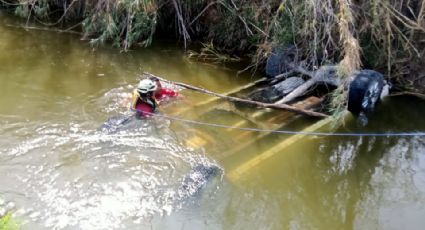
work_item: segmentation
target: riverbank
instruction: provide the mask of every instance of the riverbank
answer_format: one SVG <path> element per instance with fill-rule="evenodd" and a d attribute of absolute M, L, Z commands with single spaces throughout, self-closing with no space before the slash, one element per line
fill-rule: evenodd
<path fill-rule="evenodd" d="M 120 1 L 107 1 L 103 0 L 89 1 L 29 1 L 7 0 L 1 2 L 0 6 L 21 17 L 49 26 L 62 26 L 66 29 L 82 32 L 82 37 L 94 45 L 105 42 L 109 42 L 120 49 L 127 50 L 134 46 L 149 46 L 153 40 L 162 37 L 178 39 L 185 48 L 192 42 L 201 42 L 208 45 L 203 51 L 205 55 L 217 55 L 218 60 L 225 61 L 237 56 L 251 57 L 252 63 L 251 68 L 263 71 L 265 67 L 265 62 L 272 52 L 278 49 L 293 46 L 297 48 L 295 62 L 304 64 L 307 69 L 313 70 L 325 64 L 340 64 L 342 76 L 347 76 L 356 69 L 373 69 L 385 74 L 387 79 L 394 83 L 397 90 L 425 93 L 425 5 L 424 0 L 401 2 L 394 0 L 355 1 L 335 0 L 324 3 L 317 0 L 302 2 L 292 0 L 283 2 L 277 1 L 248 1 L 244 0 L 226 1 L 201 0 L 197 1 L 161 0 L 134 1 L 130 0 Z M 220 59 L 219 54 L 228 54 L 227 58 Z M 202 52 L 197 55 L 202 57 Z"/>

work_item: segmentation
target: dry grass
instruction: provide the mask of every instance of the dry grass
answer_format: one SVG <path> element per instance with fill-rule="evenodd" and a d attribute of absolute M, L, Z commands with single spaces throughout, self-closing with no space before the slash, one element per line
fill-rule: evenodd
<path fill-rule="evenodd" d="M 368 1 L 352 0 L 261 0 L 193 0 L 189 1 L 177 0 L 1 0 L 4 5 L 17 4 L 16 13 L 30 20 L 31 18 L 50 25 L 57 25 L 72 20 L 83 20 L 83 33 L 94 43 L 109 41 L 125 50 L 136 44 L 149 45 L 158 29 L 179 37 L 185 45 L 193 40 L 201 41 L 214 47 L 214 52 L 227 53 L 231 56 L 252 55 L 253 67 L 261 67 L 273 48 L 294 45 L 298 51 L 297 59 L 305 61 L 307 67 L 313 70 L 324 64 L 339 63 L 341 67 L 341 76 L 347 77 L 355 70 L 361 68 L 372 68 L 385 73 L 390 78 L 407 85 L 417 83 L 418 78 L 412 70 L 411 63 L 419 63 L 415 66 L 424 66 L 417 61 L 425 58 L 425 0 L 372 0 Z"/>

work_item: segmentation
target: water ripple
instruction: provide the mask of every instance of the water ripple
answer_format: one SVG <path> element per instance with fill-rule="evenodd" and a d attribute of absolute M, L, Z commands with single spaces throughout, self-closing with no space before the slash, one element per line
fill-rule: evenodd
<path fill-rule="evenodd" d="M 30 223 L 54 229 L 70 228 L 95 229 L 118 229 L 124 227 L 124 223 L 128 221 L 136 223 L 145 222 L 156 215 L 167 215 L 181 207 L 180 201 L 183 194 L 179 194 L 181 183 L 194 164 L 216 164 L 201 153 L 190 151 L 178 140 L 168 127 L 156 127 L 154 122 L 145 123 L 135 131 L 122 131 L 112 134 L 87 129 L 76 123 L 66 125 L 55 123 L 22 122 L 1 128 L 2 135 L 13 140 L 18 145 L 6 144 L 0 151 L 0 157 L 3 161 L 0 167 L 0 173 L 4 175 L 0 193 L 8 189 L 23 192 L 21 198 L 15 198 L 17 204 L 21 209 L 20 214 L 26 216 Z M 14 167 L 6 167 L 12 163 Z"/>

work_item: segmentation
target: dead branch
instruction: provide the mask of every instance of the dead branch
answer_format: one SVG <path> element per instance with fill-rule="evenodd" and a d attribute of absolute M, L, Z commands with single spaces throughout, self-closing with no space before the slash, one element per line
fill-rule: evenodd
<path fill-rule="evenodd" d="M 218 1 L 213 1 L 215 2 L 210 2 L 195 18 L 189 23 L 189 27 L 192 26 L 193 23 L 200 17 L 205 13 L 208 8 L 218 3 L 216 2 Z"/>
<path fill-rule="evenodd" d="M 57 25 L 63 21 L 67 15 L 69 10 L 72 8 L 75 2 L 76 4 L 77 0 L 72 0 L 72 1 L 68 6 L 67 8 L 65 4 L 64 7 L 64 11 L 61 17 L 55 22 L 51 23 L 47 23 L 40 20 L 36 18 L 35 18 L 38 22 L 46 26 L 53 26 Z M 63 3 L 66 4 L 66 1 Z"/>
<path fill-rule="evenodd" d="M 178 20 L 179 29 L 180 33 L 183 36 L 184 44 L 185 49 L 187 46 L 187 42 L 191 40 L 190 36 L 187 30 L 185 22 L 183 18 L 183 14 L 181 4 L 182 3 L 178 0 L 172 0 L 172 2 L 176 12 L 176 16 Z"/>
<path fill-rule="evenodd" d="M 328 85 L 337 86 L 339 85 L 339 81 L 336 77 L 334 78 L 331 76 L 336 76 L 337 66 L 331 65 L 333 66 L 324 66 L 320 67 L 317 71 L 311 72 L 305 69 L 299 65 L 292 70 L 311 77 L 309 80 L 295 89 L 290 93 L 280 100 L 273 104 L 284 104 L 289 102 L 300 96 L 304 95 L 310 87 L 319 83 L 323 83 Z"/>
<path fill-rule="evenodd" d="M 410 92 L 406 91 L 404 92 L 400 92 L 389 95 L 390 97 L 401 96 L 414 96 L 421 99 L 425 100 L 425 94 L 418 93 L 414 92 Z"/>
<path fill-rule="evenodd" d="M 290 93 L 280 100 L 275 102 L 275 104 L 278 104 L 287 103 L 295 99 L 296 98 L 305 94 L 309 88 L 316 84 L 317 84 L 317 80 L 314 78 L 312 78 L 301 85 L 295 89 Z"/>
<path fill-rule="evenodd" d="M 404 15 L 399 11 L 389 4 L 383 4 L 383 6 L 387 8 L 389 13 L 401 23 L 408 28 L 412 29 L 413 30 L 419 30 L 424 32 L 425 30 L 425 29 L 420 23 L 420 21 L 416 22 L 410 19 Z"/>
<path fill-rule="evenodd" d="M 217 2 L 222 5 L 222 6 L 228 10 L 240 19 L 240 21 L 244 24 L 245 30 L 248 36 L 252 36 L 253 34 L 252 30 L 250 29 L 246 20 L 246 19 L 241 16 L 235 11 L 225 4 L 225 3 L 221 1 Z"/>
<path fill-rule="evenodd" d="M 329 117 L 326 114 L 302 109 L 292 106 L 284 104 L 276 104 L 264 103 L 256 101 L 234 97 L 232 96 L 228 96 L 217 93 L 204 89 L 194 86 L 183 83 L 171 81 L 154 75 L 150 73 L 146 72 L 142 73 L 146 76 L 151 77 L 155 77 L 163 81 L 168 83 L 173 84 L 189 89 L 199 92 L 211 95 L 235 102 L 240 102 L 253 105 L 264 108 L 269 108 L 286 110 L 292 112 L 296 113 L 310 116 L 315 117 L 321 117 L 319 118 Z"/>
<path fill-rule="evenodd" d="M 38 27 L 28 26 L 24 26 L 8 24 L 5 26 L 9 27 L 22 29 L 27 30 L 33 30 L 46 31 L 60 33 L 67 33 L 72 34 L 83 35 L 83 33 L 71 30 L 72 28 L 71 29 L 69 28 L 65 30 L 56 29 L 48 28 Z"/>
<path fill-rule="evenodd" d="M 294 70 L 290 70 L 290 71 L 277 75 L 271 79 L 270 80 L 270 84 L 272 84 L 272 85 L 278 82 L 283 79 L 285 79 L 289 76 L 293 74 L 294 74 L 295 71 Z"/>

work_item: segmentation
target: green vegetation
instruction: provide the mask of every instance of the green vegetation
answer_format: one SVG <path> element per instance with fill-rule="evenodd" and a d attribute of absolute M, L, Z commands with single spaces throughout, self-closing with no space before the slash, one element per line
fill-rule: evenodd
<path fill-rule="evenodd" d="M 264 1 L 232 0 L 228 1 L 220 0 L 90 0 L 1 0 L 0 4 L 13 10 L 19 16 L 49 25 L 69 24 L 75 22 L 93 45 L 107 41 L 125 50 L 135 45 L 148 46 L 156 34 L 171 36 L 181 39 L 185 46 L 192 41 L 200 41 L 214 49 L 203 50 L 212 52 L 199 53 L 201 58 L 221 53 L 231 55 L 227 56 L 217 55 L 219 62 L 235 56 L 250 56 L 254 67 L 262 67 L 266 59 L 275 47 L 285 47 L 289 45 L 296 45 L 298 52 L 297 59 L 304 62 L 307 68 L 313 69 L 321 65 L 332 63 L 340 63 L 342 76 L 347 76 L 353 71 L 360 68 L 372 68 L 384 73 L 394 82 L 399 82 L 402 87 L 407 88 L 414 86 L 419 90 L 424 90 L 425 42 L 425 0 L 412 0 L 408 1 L 386 0 L 359 1 L 353 0 L 332 0 L 326 1 L 316 0 L 300 1 L 294 0 L 280 1 L 274 0 Z"/>
<path fill-rule="evenodd" d="M 6 214 L 5 216 L 1 217 L 0 218 L 0 230 L 17 230 L 19 229 L 19 225 L 12 219 L 10 214 Z"/>

